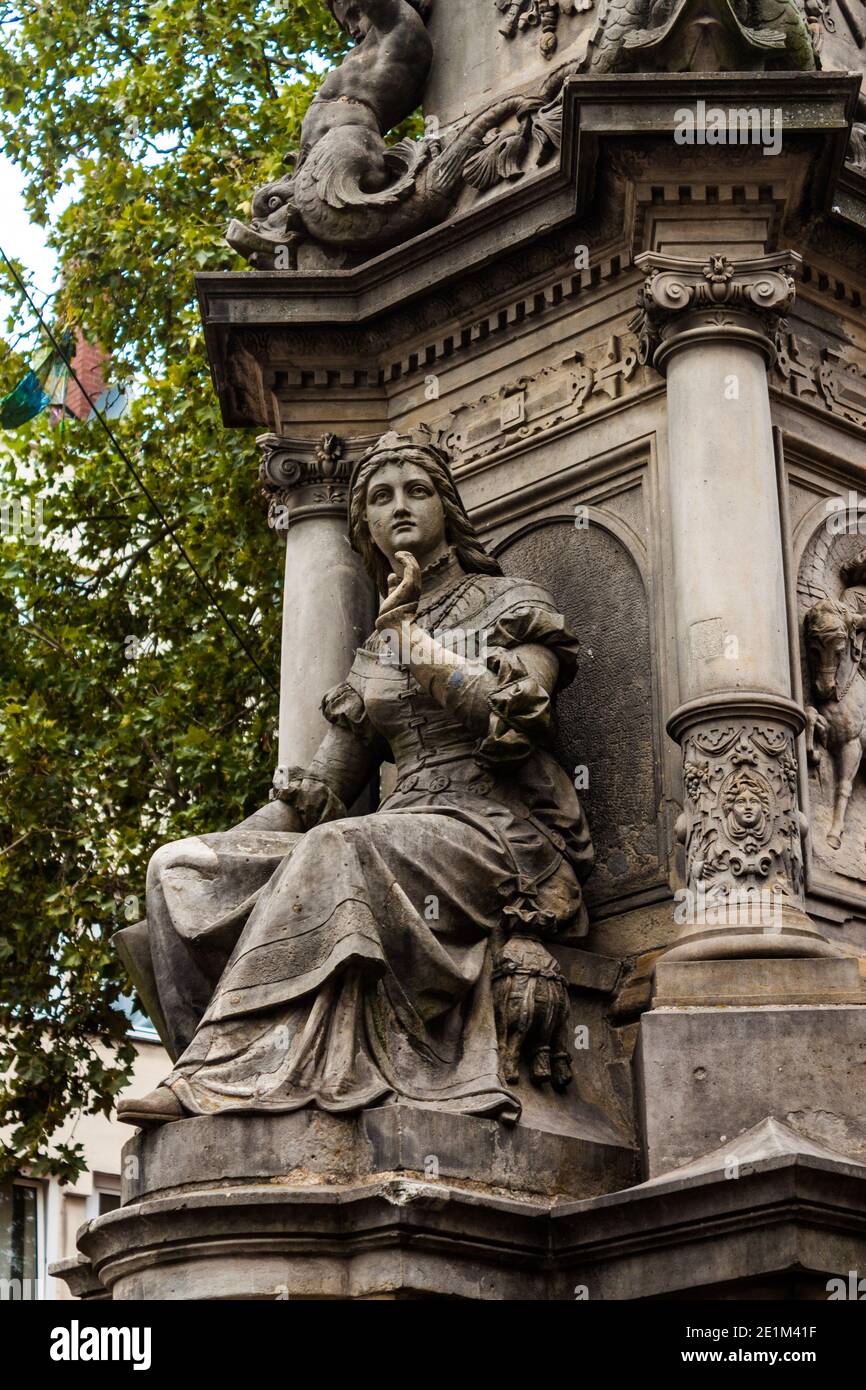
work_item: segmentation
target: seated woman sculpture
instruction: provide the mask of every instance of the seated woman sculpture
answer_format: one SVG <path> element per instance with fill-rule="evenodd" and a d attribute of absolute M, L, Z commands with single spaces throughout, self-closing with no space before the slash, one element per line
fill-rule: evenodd
<path fill-rule="evenodd" d="M 376 631 L 358 651 L 345 683 L 326 695 L 322 709 L 330 728 L 309 768 L 281 770 L 276 800 L 232 832 L 189 840 L 157 852 L 148 877 L 148 921 L 161 1005 L 178 1054 L 174 1070 L 150 1096 L 120 1102 L 120 1119 L 144 1127 L 217 1111 L 283 1112 L 310 1106 L 343 1113 L 399 1099 L 424 1107 L 518 1120 L 521 1085 L 564 1087 L 571 1078 L 566 1038 L 568 1007 L 564 980 L 542 941 L 572 941 L 587 931 L 581 886 L 594 860 L 588 829 L 571 781 L 548 750 L 555 692 L 575 674 L 577 643 L 548 593 L 536 584 L 506 577 L 481 545 L 460 501 L 444 453 L 418 437 L 385 436 L 357 465 L 350 487 L 350 537 L 383 596 Z M 385 760 L 396 763 L 396 783 L 376 812 L 352 817 L 346 814 Z"/>

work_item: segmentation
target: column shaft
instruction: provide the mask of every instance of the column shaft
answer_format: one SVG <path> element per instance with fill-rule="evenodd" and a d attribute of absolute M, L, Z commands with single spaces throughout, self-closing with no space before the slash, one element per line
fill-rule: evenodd
<path fill-rule="evenodd" d="M 805 716 L 791 698 L 782 543 L 767 377 L 778 320 L 793 301 L 795 257 L 789 254 L 736 262 L 712 255 L 705 263 L 646 253 L 637 260 L 647 271 L 638 318 L 642 357 L 667 374 L 675 622 L 683 703 L 669 718 L 668 730 L 683 751 L 684 806 L 677 830 L 685 849 L 687 885 L 678 909 L 683 934 L 665 959 L 691 961 L 757 957 L 823 956 L 835 953 L 806 915 L 803 898 L 802 820 L 797 801 L 796 738 Z"/>
<path fill-rule="evenodd" d="M 784 585 L 781 563 L 781 533 L 765 364 L 761 351 L 748 344 L 706 342 L 672 353 L 667 369 L 668 415 L 679 666 L 685 700 L 725 690 L 753 690 L 791 696 Z"/>
<path fill-rule="evenodd" d="M 287 539 L 282 635 L 279 734 L 279 766 L 308 766 L 327 727 L 319 707 L 324 693 L 346 679 L 356 650 L 372 630 L 373 619 L 369 580 L 358 556 L 350 549 L 344 517 L 327 515 L 306 518 L 291 525 Z"/>
<path fill-rule="evenodd" d="M 258 441 L 264 452 L 260 474 L 266 496 L 270 499 L 269 523 L 286 541 L 285 580 L 282 618 L 281 675 L 279 715 L 279 768 L 307 767 L 328 727 L 320 711 L 324 694 L 347 678 L 356 650 L 372 631 L 375 614 L 373 584 L 349 542 L 347 524 L 348 485 L 352 464 L 373 441 L 366 438 L 347 441 L 330 434 L 317 441 L 265 435 Z"/>

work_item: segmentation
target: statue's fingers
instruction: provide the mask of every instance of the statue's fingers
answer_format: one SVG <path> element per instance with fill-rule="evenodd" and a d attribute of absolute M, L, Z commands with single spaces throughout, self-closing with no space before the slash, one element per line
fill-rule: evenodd
<path fill-rule="evenodd" d="M 408 583 L 420 593 L 422 580 L 420 564 L 414 554 L 407 551 L 397 553 L 395 558 L 403 567 L 403 581 Z"/>

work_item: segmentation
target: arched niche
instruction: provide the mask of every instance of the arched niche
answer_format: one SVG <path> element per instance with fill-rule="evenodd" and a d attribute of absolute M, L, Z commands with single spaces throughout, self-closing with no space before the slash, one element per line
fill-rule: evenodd
<path fill-rule="evenodd" d="M 598 859 L 586 893 L 591 909 L 609 911 L 623 900 L 659 882 L 661 871 L 659 856 L 659 780 L 654 729 L 652 642 L 647 594 L 642 572 L 624 539 L 591 508 L 586 527 L 576 528 L 574 516 L 554 516 L 522 529 L 502 543 L 496 552 L 505 572 L 533 580 L 549 589 L 581 641 L 581 658 L 576 680 L 558 696 L 556 754 L 569 772 L 585 766 L 589 774 L 589 787 L 580 793 L 589 819 Z"/>

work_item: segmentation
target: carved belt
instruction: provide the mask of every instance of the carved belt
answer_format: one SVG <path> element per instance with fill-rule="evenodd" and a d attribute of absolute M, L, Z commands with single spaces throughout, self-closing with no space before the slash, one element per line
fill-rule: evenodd
<path fill-rule="evenodd" d="M 450 750 L 446 753 L 425 755 L 419 759 L 400 761 L 398 765 L 398 777 L 394 792 L 399 793 L 419 790 L 440 793 L 449 789 L 483 797 L 489 795 L 495 785 L 495 778 L 474 759 L 474 748 L 462 750 Z"/>

